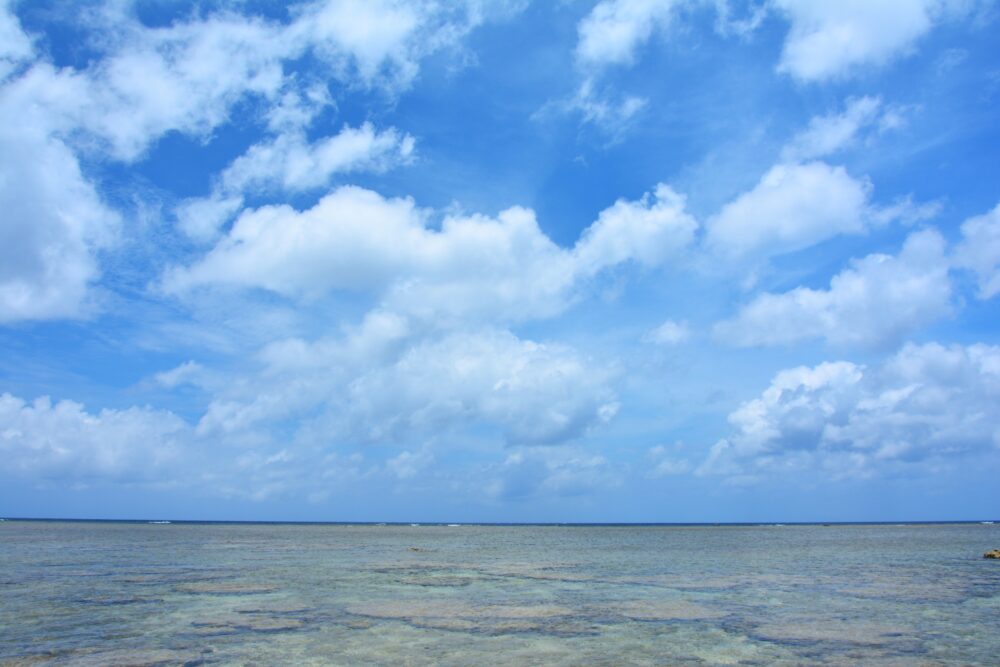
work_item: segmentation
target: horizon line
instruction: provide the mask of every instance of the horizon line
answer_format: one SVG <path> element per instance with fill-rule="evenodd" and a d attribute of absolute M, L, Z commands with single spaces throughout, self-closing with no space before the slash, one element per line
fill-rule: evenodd
<path fill-rule="evenodd" d="M 962 519 L 869 520 L 747 521 L 672 521 L 654 522 L 632 521 L 566 521 L 471 521 L 407 520 L 385 521 L 357 520 L 276 520 L 254 519 L 179 519 L 158 517 L 140 518 L 95 518 L 43 517 L 8 517 L 0 517 L 0 522 L 101 523 L 120 523 L 219 524 L 274 525 L 344 525 L 367 526 L 492 526 L 503 527 L 507 526 L 626 527 L 656 527 L 795 526 L 903 525 L 968 524 L 995 524 L 1000 520 L 992 518 Z"/>

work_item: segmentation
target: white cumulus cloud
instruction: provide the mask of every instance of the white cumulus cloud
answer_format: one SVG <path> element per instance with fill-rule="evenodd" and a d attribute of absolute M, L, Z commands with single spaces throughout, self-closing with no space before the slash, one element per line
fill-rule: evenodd
<path fill-rule="evenodd" d="M 427 448 L 416 451 L 404 451 L 386 461 L 386 470 L 400 480 L 412 479 L 434 462 L 434 456 Z"/>
<path fill-rule="evenodd" d="M 387 199 L 370 190 L 349 186 L 338 188 L 309 210 L 299 212 L 287 206 L 267 206 L 242 213 L 224 238 L 199 261 L 188 267 L 175 267 L 163 278 L 166 290 L 180 294 L 203 285 L 222 285 L 262 288 L 292 297 L 308 298 L 339 290 L 379 294 L 388 308 L 424 318 L 450 321 L 475 320 L 520 320 L 552 315 L 567 307 L 578 280 L 630 260 L 650 267 L 677 256 L 692 240 L 697 223 L 683 211 L 684 199 L 662 184 L 653 193 L 632 202 L 621 200 L 602 212 L 571 250 L 561 248 L 542 232 L 532 211 L 514 207 L 491 219 L 482 215 L 446 217 L 437 231 L 429 226 L 427 216 L 411 199 Z"/>
<path fill-rule="evenodd" d="M 728 417 L 735 432 L 714 445 L 698 472 L 702 474 L 719 474 L 739 478 L 754 478 L 811 469 L 822 471 L 831 477 L 872 476 L 921 464 L 936 465 L 973 453 L 1000 450 L 1000 421 L 994 407 L 1000 396 L 1000 347 L 977 344 L 968 346 L 931 344 L 907 346 L 881 364 L 870 368 L 842 361 L 780 371 L 760 397 L 745 403 Z"/>
<path fill-rule="evenodd" d="M 812 118 L 807 129 L 797 134 L 783 152 L 783 157 L 788 160 L 808 160 L 827 156 L 837 152 L 852 144 L 863 129 L 878 123 L 883 105 L 880 99 L 874 97 L 867 96 L 848 100 L 843 113 L 836 113 Z"/>
<path fill-rule="evenodd" d="M 0 450 L 6 471 L 44 479 L 63 479 L 82 481 L 110 478 L 122 481 L 155 481 L 169 478 L 168 466 L 190 464 L 185 446 L 189 430 L 185 422 L 169 412 L 135 407 L 124 410 L 105 410 L 95 413 L 87 412 L 81 404 L 65 400 L 54 404 L 45 396 L 30 403 L 9 394 L 1 394 L 0 399 Z"/>
<path fill-rule="evenodd" d="M 76 157 L 64 142 L 24 116 L 19 86 L 0 90 L 0 246 L 0 322 L 82 316 L 88 312 L 89 288 L 99 275 L 98 251 L 111 245 L 115 239 L 120 217 L 105 204 L 92 181 L 84 174 Z"/>
<path fill-rule="evenodd" d="M 982 215 L 973 217 L 965 221 L 961 227 L 962 238 L 954 250 L 954 263 L 959 267 L 972 270 L 978 277 L 979 297 L 983 299 L 991 298 L 1000 292 L 1000 203 L 994 209 Z"/>
<path fill-rule="evenodd" d="M 657 327 L 647 333 L 643 338 L 644 341 L 660 345 L 678 345 L 687 341 L 690 337 L 691 333 L 688 323 L 683 321 L 679 322 L 671 320 L 666 320 Z"/>
<path fill-rule="evenodd" d="M 543 448 L 520 449 L 509 454 L 501 464 L 491 467 L 486 473 L 489 479 L 484 486 L 487 495 L 503 500 L 517 500 L 543 496 L 577 496 L 620 485 L 623 480 L 622 471 L 603 456 L 583 451 L 578 448 Z"/>
<path fill-rule="evenodd" d="M 821 81 L 849 75 L 865 66 L 878 67 L 912 51 L 918 39 L 931 30 L 935 23 L 951 12 L 960 12 L 968 2 L 944 0 L 839 0 L 835 2 L 815 2 L 808 0 L 774 0 L 773 5 L 789 19 L 791 27 L 783 48 L 779 69 L 802 81 Z"/>
<path fill-rule="evenodd" d="M 144 26 L 131 4 L 113 3 L 85 14 L 97 53 L 84 66 L 56 68 L 37 53 L 5 0 L 0 9 L 0 207 L 4 212 L 0 233 L 0 322 L 80 316 L 94 308 L 93 285 L 101 279 L 101 252 L 116 240 L 119 217 L 100 197 L 100 185 L 81 168 L 81 164 L 112 161 L 131 163 L 141 160 L 158 140 L 171 131 L 207 139 L 215 129 L 230 122 L 234 106 L 249 99 L 261 104 L 275 137 L 258 145 L 223 177 L 228 191 L 185 203 L 178 212 L 181 229 L 202 242 L 213 238 L 219 226 L 240 208 L 242 188 L 277 185 L 293 190 L 321 187 L 334 173 L 360 169 L 381 170 L 411 157 L 414 138 L 392 128 L 379 132 L 370 125 L 347 126 L 338 134 L 307 141 L 301 129 L 318 108 L 330 103 L 317 81 L 286 72 L 287 64 L 312 52 L 327 64 L 321 74 L 352 88 L 378 88 L 394 95 L 411 84 L 421 59 L 438 50 L 456 47 L 464 34 L 496 14 L 473 3 L 446 6 L 433 2 L 415 3 L 332 0 L 297 5 L 288 24 L 239 14 L 229 9 L 198 14 L 157 27 Z"/>
<path fill-rule="evenodd" d="M 935 230 L 926 230 L 910 235 L 898 256 L 873 254 L 852 262 L 850 267 L 831 278 L 829 289 L 819 290 L 802 287 L 780 294 L 764 293 L 744 306 L 734 318 L 716 326 L 715 333 L 720 338 L 743 346 L 787 344 L 820 337 L 835 345 L 881 346 L 898 342 L 906 334 L 951 312 L 951 290 L 944 240 Z"/>
<path fill-rule="evenodd" d="M 651 467 L 646 472 L 646 477 L 653 479 L 669 476 L 684 475 L 692 472 L 694 468 L 689 459 L 680 456 L 680 451 L 684 448 L 680 442 L 671 447 L 660 445 L 650 448 L 647 453 L 647 458 L 650 462 Z"/>
<path fill-rule="evenodd" d="M 154 382 L 164 387 L 172 389 L 185 384 L 196 384 L 204 373 L 204 368 L 196 362 L 189 360 L 172 369 L 155 374 L 153 378 Z"/>
<path fill-rule="evenodd" d="M 612 370 L 563 345 L 522 340 L 507 331 L 494 329 L 423 335 L 397 314 L 382 312 L 369 314 L 361 326 L 342 337 L 310 342 L 294 339 L 272 344 L 259 356 L 264 367 L 220 388 L 198 426 L 200 435 L 257 434 L 292 419 L 302 426 L 302 437 L 360 442 L 421 443 L 427 438 L 466 433 L 470 429 L 487 429 L 508 444 L 556 444 L 570 441 L 614 417 L 618 406 L 610 385 Z"/>
<path fill-rule="evenodd" d="M 19 20 L 10 10 L 11 0 L 0 0 L 0 82 L 4 79 L 22 63 L 28 60 L 33 54 L 32 39 L 22 30 Z"/>
<path fill-rule="evenodd" d="M 635 50 L 649 39 L 655 29 L 668 25 L 676 8 L 680 4 L 675 0 L 601 0 L 578 25 L 579 39 L 576 50 L 576 55 L 579 61 L 586 64 L 631 64 L 634 58 Z"/>
<path fill-rule="evenodd" d="M 713 251 L 729 259 L 757 256 L 777 255 L 802 249 L 841 234 L 859 234 L 865 231 L 871 185 L 865 180 L 854 179 L 843 167 L 829 165 L 822 162 L 811 162 L 804 164 L 780 164 L 771 168 L 754 188 L 728 203 L 706 223 L 706 245 Z"/>
<path fill-rule="evenodd" d="M 381 172 L 412 159 L 416 139 L 393 128 L 379 132 L 368 122 L 356 128 L 346 126 L 337 134 L 309 141 L 304 127 L 285 128 L 282 133 L 252 146 L 222 171 L 210 196 L 185 200 L 177 208 L 176 213 L 181 229 L 193 240 L 204 242 L 214 240 L 220 228 L 242 207 L 245 195 L 259 195 L 275 190 L 294 192 L 325 187 L 335 174 L 363 171 Z"/>
<path fill-rule="evenodd" d="M 592 272 L 627 261 L 633 260 L 648 266 L 654 266 L 677 254 L 692 242 L 698 224 L 684 209 L 685 199 L 665 184 L 659 184 L 652 194 L 648 193 L 636 201 L 618 200 L 610 207 L 600 212 L 597 220 L 585 230 L 574 250 L 574 255 L 584 268 Z"/>
<path fill-rule="evenodd" d="M 432 433 L 456 420 L 473 420 L 499 426 L 507 442 L 513 444 L 549 444 L 563 442 L 582 435 L 588 427 L 607 421 L 616 413 L 617 405 L 607 385 L 608 374 L 564 346 L 519 340 L 508 332 L 484 332 L 475 334 L 452 334 L 440 339 L 416 344 L 390 365 L 370 371 L 350 383 L 351 412 L 366 425 L 370 432 L 389 434 L 416 429 Z"/>
<path fill-rule="evenodd" d="M 369 122 L 355 128 L 346 125 L 339 133 L 309 143 L 303 133 L 283 134 L 268 142 L 255 145 L 223 171 L 220 177 L 225 190 L 229 192 L 242 192 L 250 188 L 258 189 L 276 185 L 291 191 L 320 187 L 326 185 L 332 174 L 360 170 L 382 171 L 394 163 L 406 160 L 413 151 L 414 139 L 392 128 L 378 133 Z"/>
<path fill-rule="evenodd" d="M 783 45 L 777 71 L 789 74 L 800 81 L 813 82 L 848 77 L 868 67 L 883 66 L 914 51 L 920 39 L 943 21 L 963 17 L 977 6 L 976 0 L 842 0 L 835 2 L 820 2 L 809 0 L 774 0 L 746 6 L 744 18 L 733 18 L 736 4 L 728 0 L 696 0 L 684 3 L 677 0 L 601 0 L 579 23 L 575 57 L 581 67 L 594 70 L 610 65 L 632 65 L 639 49 L 659 33 L 665 33 L 688 12 L 703 7 L 710 7 L 716 14 L 716 32 L 722 36 L 745 36 L 757 30 L 769 14 L 778 14 L 789 22 L 789 30 Z"/>

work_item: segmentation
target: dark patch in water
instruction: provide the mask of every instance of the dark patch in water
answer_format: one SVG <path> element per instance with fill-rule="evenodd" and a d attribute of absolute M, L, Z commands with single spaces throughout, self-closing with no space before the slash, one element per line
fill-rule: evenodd
<path fill-rule="evenodd" d="M 137 604 L 151 604 L 164 602 L 162 598 L 115 597 L 109 597 L 97 596 L 99 597 L 79 598 L 71 602 L 87 605 L 108 606 L 128 605 Z"/>

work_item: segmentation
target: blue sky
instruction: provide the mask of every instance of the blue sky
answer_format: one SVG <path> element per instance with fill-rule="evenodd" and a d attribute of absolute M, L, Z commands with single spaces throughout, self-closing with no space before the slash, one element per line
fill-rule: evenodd
<path fill-rule="evenodd" d="M 1000 509 L 1000 195 L 1000 7 L 986 0 L 771 1 L 425 2 L 338 0 L 306 2 L 3 2 L 0 7 L 0 511 L 6 516 L 379 521 L 757 521 L 993 518 Z"/>

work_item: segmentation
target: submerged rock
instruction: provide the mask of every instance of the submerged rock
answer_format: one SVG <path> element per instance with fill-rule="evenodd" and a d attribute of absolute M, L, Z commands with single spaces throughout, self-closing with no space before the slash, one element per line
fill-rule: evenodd
<path fill-rule="evenodd" d="M 349 614 L 369 619 L 394 620 L 402 621 L 419 628 L 480 633 L 495 635 L 522 632 L 544 632 L 550 634 L 582 634 L 592 630 L 570 622 L 573 611 L 565 607 L 548 604 L 473 604 L 466 601 L 447 599 L 431 599 L 405 600 L 371 601 L 348 605 L 345 611 Z"/>
<path fill-rule="evenodd" d="M 182 665 L 189 667 L 205 664 L 205 655 L 189 651 L 177 651 L 166 649 L 116 649 L 116 650 L 96 652 L 85 655 L 75 655 L 71 658 L 69 663 L 77 667 L 166 667 L 176 665 Z"/>
<path fill-rule="evenodd" d="M 984 558 L 989 559 L 1000 559 L 1000 549 L 994 549 L 996 550 L 989 551 L 984 554 Z"/>
<path fill-rule="evenodd" d="M 304 603 L 293 601 L 267 601 L 262 604 L 249 605 L 245 605 L 235 609 L 235 613 L 246 614 L 297 615 L 306 613 L 312 611 L 312 607 Z"/>
<path fill-rule="evenodd" d="M 784 621 L 773 620 L 758 625 L 751 634 L 766 641 L 781 642 L 834 643 L 866 647 L 881 647 L 914 641 L 916 634 L 913 628 L 867 621 L 827 619 L 791 619 Z"/>
<path fill-rule="evenodd" d="M 609 610 L 632 620 L 649 621 L 703 620 L 723 617 L 727 614 L 719 610 L 710 609 L 694 603 L 680 600 L 636 600 L 609 605 Z"/>
<path fill-rule="evenodd" d="M 226 595 L 244 595 L 270 593 L 279 590 L 274 586 L 259 584 L 236 582 L 199 582 L 178 585 L 174 589 L 180 592 L 190 593 Z"/>
<path fill-rule="evenodd" d="M 33 655 L 28 655 L 5 658 L 0 663 L 4 667 L 34 667 L 38 665 L 50 664 L 54 659 L 54 655 L 50 654 L 35 654 Z"/>
<path fill-rule="evenodd" d="M 230 634 L 240 632 L 248 632 L 269 633 L 290 631 L 300 629 L 305 625 L 303 621 L 294 618 L 248 615 L 239 615 L 204 619 L 192 622 L 192 626 L 196 629 L 199 634 L 207 635 L 220 634 Z"/>
<path fill-rule="evenodd" d="M 392 619 L 406 619 L 418 617 L 431 618 L 467 618 L 471 619 L 488 618 L 518 619 L 533 618 L 545 618 L 571 615 L 574 611 L 565 607 L 547 604 L 496 604 L 476 605 L 462 600 L 442 599 L 399 599 L 395 600 L 370 601 L 348 605 L 346 611 L 351 614 L 375 618 Z"/>

